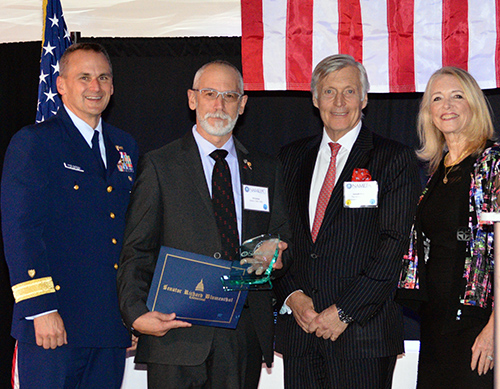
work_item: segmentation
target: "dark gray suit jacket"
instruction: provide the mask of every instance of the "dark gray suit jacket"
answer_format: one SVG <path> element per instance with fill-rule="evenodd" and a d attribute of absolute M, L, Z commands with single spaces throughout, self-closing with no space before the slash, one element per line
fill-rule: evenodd
<path fill-rule="evenodd" d="M 210 256 L 219 256 L 221 243 L 198 148 L 190 130 L 184 137 L 146 155 L 139 163 L 138 177 L 132 193 L 128 214 L 123 247 L 118 275 L 118 284 L 120 307 L 126 325 L 130 328 L 135 319 L 147 312 L 146 301 L 160 245 L 166 246 Z M 278 160 L 261 153 L 251 153 L 235 139 L 240 169 L 241 183 L 269 188 L 270 212 L 243 211 L 242 222 L 242 241 L 264 233 L 278 233 L 285 239 L 289 238 L 288 219 L 283 190 L 281 165 Z M 203 362 L 209 353 L 214 331 L 214 327 L 194 326 L 190 328 L 172 329 L 162 338 L 151 336 L 140 336 L 136 362 L 163 363 L 181 365 L 197 365 Z M 272 292 L 250 292 L 247 299 L 265 360 L 269 365 L 272 361 L 274 328 L 272 298 Z M 244 159 L 252 164 L 243 163 Z"/>
<path fill-rule="evenodd" d="M 322 136 L 304 139 L 287 146 L 282 150 L 280 157 L 284 165 L 284 178 L 291 219 L 292 239 L 294 243 L 293 260 L 290 270 L 276 285 L 276 292 L 282 301 L 294 290 L 301 289 L 311 298 L 318 313 L 335 303 L 354 319 L 343 334 L 334 342 L 305 333 L 297 324 L 292 315 L 280 315 L 277 330 L 277 348 L 286 355 L 293 356 L 302 355 L 315 342 L 320 342 L 339 358 L 370 358 L 394 355 L 403 352 L 403 333 L 401 312 L 393 297 L 401 267 L 401 258 L 408 246 L 409 232 L 416 206 L 419 189 L 418 170 L 413 150 L 396 142 L 385 139 L 362 128 L 331 196 L 316 242 L 312 242 L 309 215 L 309 192 L 314 167 Z M 378 183 L 378 208 L 343 208 L 343 182 L 351 181 L 354 168 L 365 168 Z"/>

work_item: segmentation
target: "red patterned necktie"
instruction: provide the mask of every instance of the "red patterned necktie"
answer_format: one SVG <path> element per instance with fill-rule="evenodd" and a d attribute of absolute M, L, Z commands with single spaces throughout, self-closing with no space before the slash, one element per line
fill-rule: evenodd
<path fill-rule="evenodd" d="M 215 161 L 212 177 L 212 202 L 215 216 L 222 243 L 222 259 L 233 260 L 237 258 L 239 247 L 239 241 L 236 216 L 234 200 L 231 179 L 231 174 L 226 158 L 228 153 L 226 150 L 218 149 L 209 154 Z"/>
<path fill-rule="evenodd" d="M 320 192 L 316 209 L 312 232 L 311 231 L 313 242 L 315 242 L 324 217 L 325 211 L 329 202 L 330 197 L 332 192 L 335 185 L 336 171 L 336 157 L 341 147 L 341 145 L 337 143 L 330 142 L 329 145 L 331 149 L 331 157 L 328 169 Z"/>

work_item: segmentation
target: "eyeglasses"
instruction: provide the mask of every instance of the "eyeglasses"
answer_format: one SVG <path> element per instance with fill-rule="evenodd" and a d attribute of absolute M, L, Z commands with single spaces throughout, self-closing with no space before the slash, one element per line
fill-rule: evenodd
<path fill-rule="evenodd" d="M 221 95 L 223 100 L 228 103 L 236 103 L 243 95 L 239 93 L 234 91 L 230 91 L 220 92 L 214 89 L 208 88 L 204 88 L 202 89 L 192 89 L 192 90 L 200 93 L 202 97 L 206 98 L 208 100 L 215 100 Z"/>

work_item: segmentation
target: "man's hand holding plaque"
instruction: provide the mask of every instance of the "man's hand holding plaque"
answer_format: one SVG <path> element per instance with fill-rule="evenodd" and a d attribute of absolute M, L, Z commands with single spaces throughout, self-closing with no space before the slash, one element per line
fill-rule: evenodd
<path fill-rule="evenodd" d="M 272 288 L 271 277 L 271 273 L 273 269 L 279 269 L 283 267 L 281 259 L 281 253 L 288 247 L 285 242 L 280 241 L 279 235 L 268 234 L 264 234 L 245 241 L 240 247 L 240 257 L 233 262 L 229 276 L 225 275 L 221 278 L 224 290 L 228 291 L 243 290 L 259 290 Z"/>

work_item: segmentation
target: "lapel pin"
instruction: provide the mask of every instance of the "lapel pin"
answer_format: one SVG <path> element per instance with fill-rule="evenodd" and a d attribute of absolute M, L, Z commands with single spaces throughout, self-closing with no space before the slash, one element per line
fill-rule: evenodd
<path fill-rule="evenodd" d="M 252 166 L 251 162 L 246 159 L 243 160 L 243 161 L 250 170 L 252 170 Z"/>

